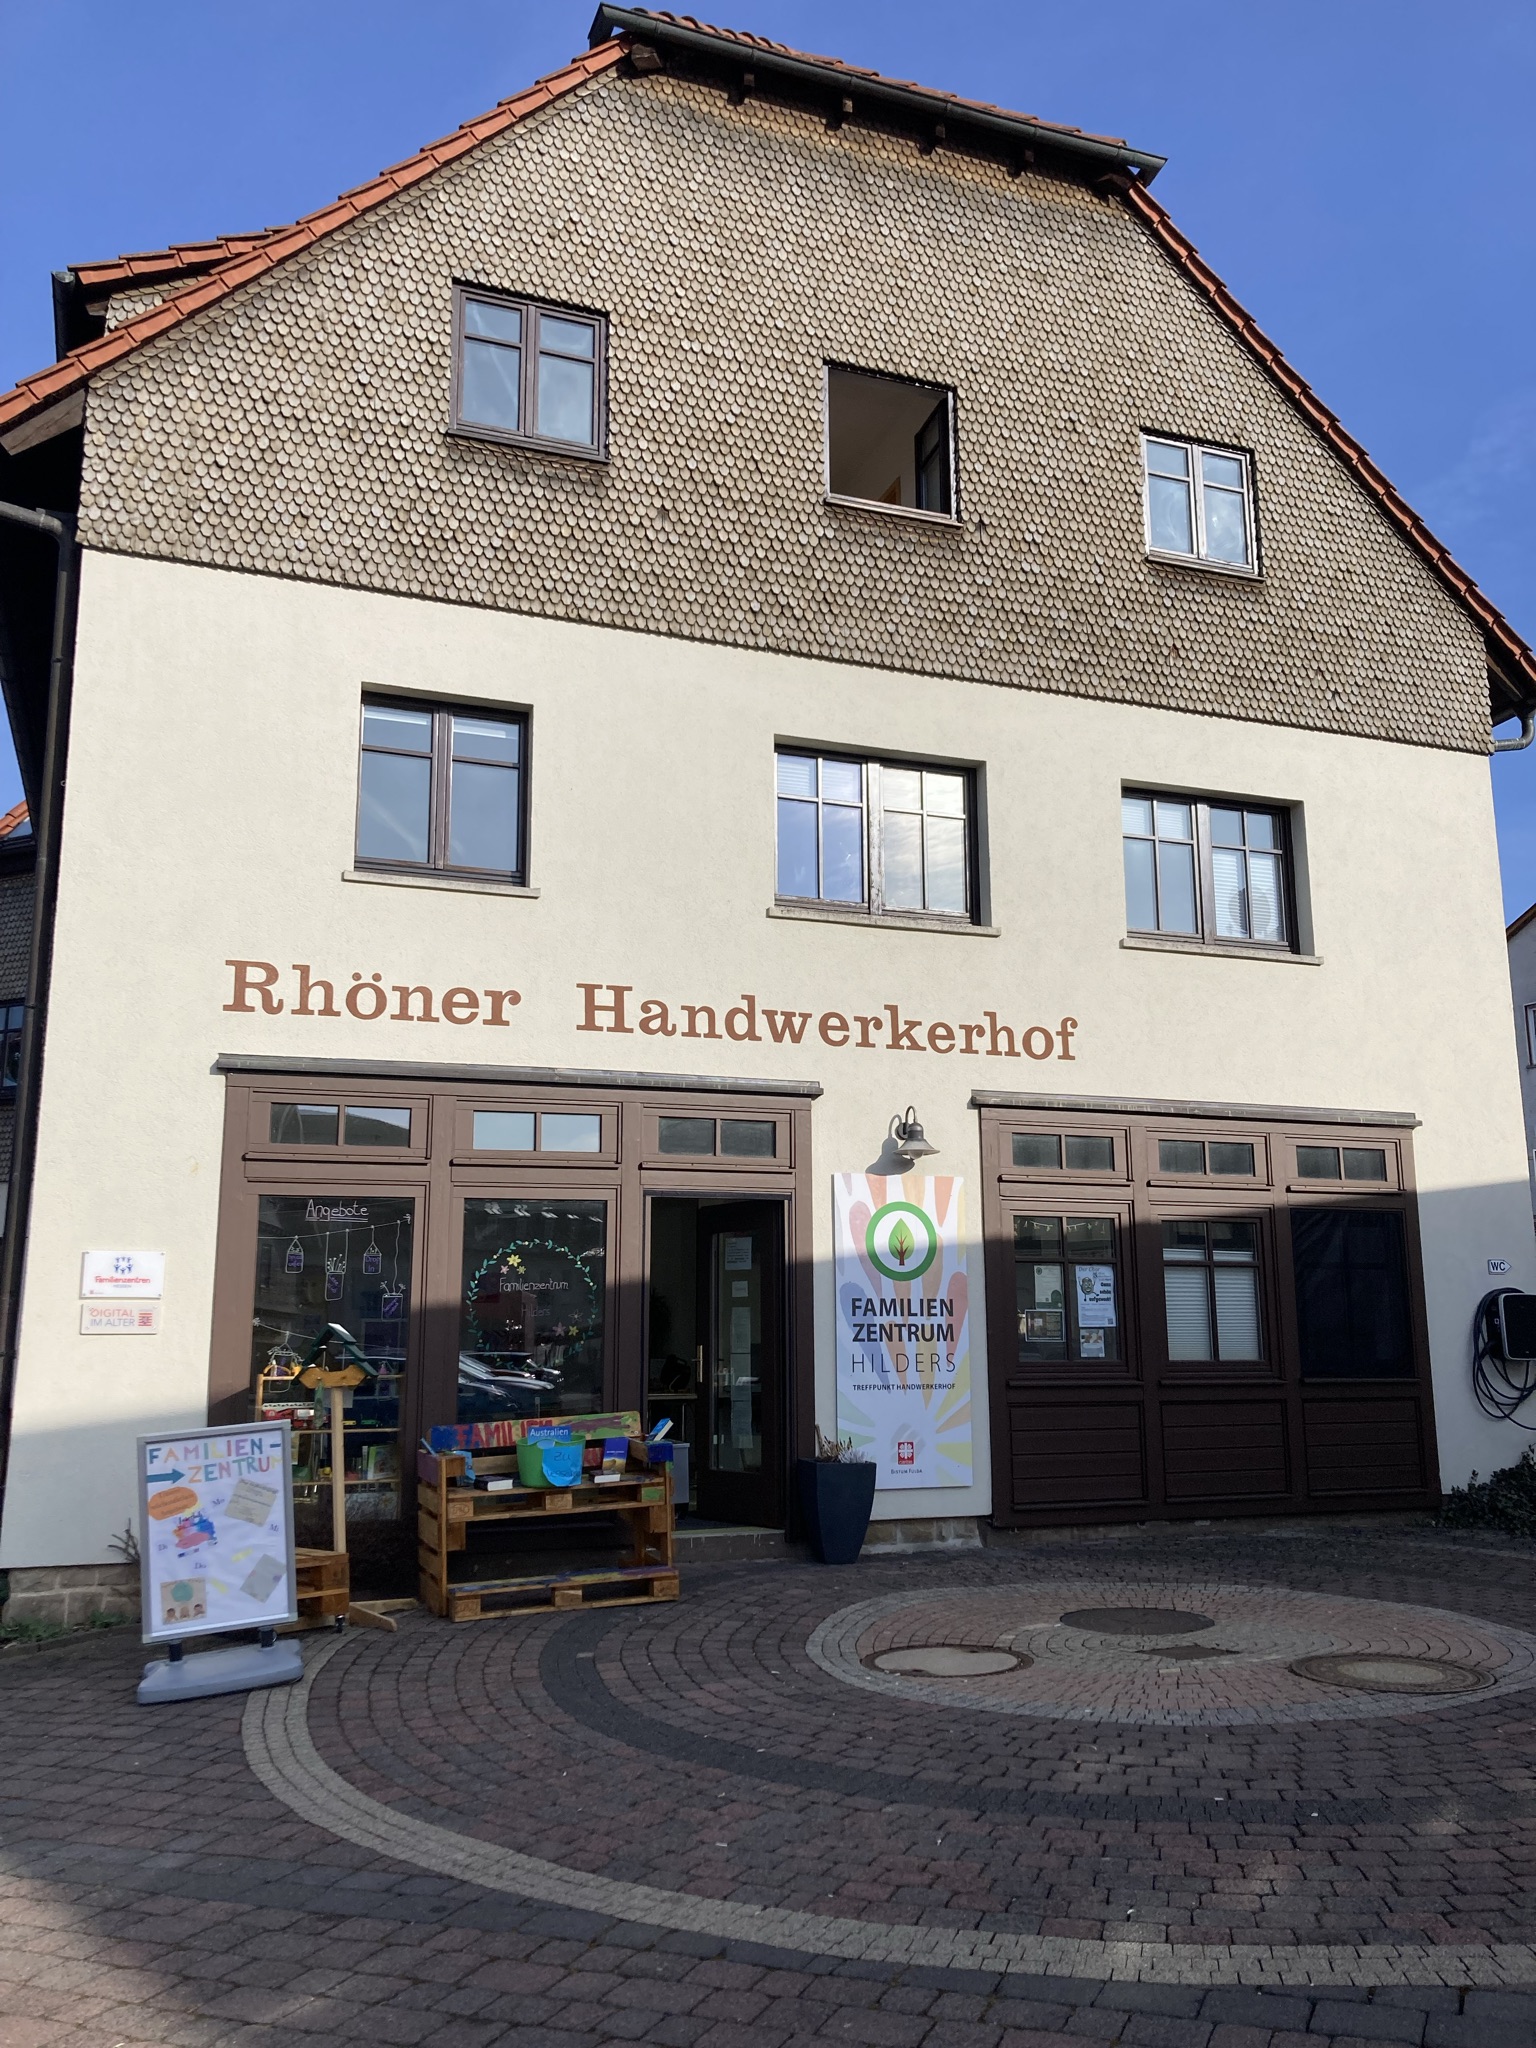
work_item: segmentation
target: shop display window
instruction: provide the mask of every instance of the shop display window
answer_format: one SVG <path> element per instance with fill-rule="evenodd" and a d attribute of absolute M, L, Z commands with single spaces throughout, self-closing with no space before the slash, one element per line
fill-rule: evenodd
<path fill-rule="evenodd" d="M 1016 1216 L 1013 1220 L 1015 1291 L 1019 1359 L 1022 1364 L 1058 1360 L 1104 1361 L 1120 1359 L 1122 1311 L 1115 1228 L 1112 1218 L 1075 1216 Z"/>
<path fill-rule="evenodd" d="M 457 1420 L 486 1423 L 506 1418 L 595 1412 L 603 1407 L 607 1218 L 608 1204 L 601 1199 L 499 1198 L 465 1200 L 464 1209 L 461 1300 L 457 1385 Z"/>
<path fill-rule="evenodd" d="M 287 1419 L 293 1425 L 295 1508 L 303 1540 L 328 1544 L 332 1455 L 326 1398 L 303 1384 L 300 1374 L 318 1356 L 316 1345 L 334 1325 L 352 1341 L 343 1358 L 361 1357 L 363 1381 L 343 1391 L 344 1459 L 348 1521 L 393 1519 L 400 1511 L 400 1422 L 410 1311 L 416 1203 L 408 1197 L 314 1193 L 259 1195 L 251 1363 L 254 1419 Z"/>
<path fill-rule="evenodd" d="M 1168 1354 L 1171 1361 L 1255 1362 L 1262 1358 L 1257 1229 L 1252 1221 L 1201 1221 L 1180 1219 L 1163 1224 L 1163 1262 Z"/>
<path fill-rule="evenodd" d="M 1305 1378 L 1404 1378 L 1414 1371 L 1403 1219 L 1398 1212 L 1380 1209 L 1352 1209 L 1341 1207 L 1293 1210 L 1291 1221 L 1301 1372 Z"/>

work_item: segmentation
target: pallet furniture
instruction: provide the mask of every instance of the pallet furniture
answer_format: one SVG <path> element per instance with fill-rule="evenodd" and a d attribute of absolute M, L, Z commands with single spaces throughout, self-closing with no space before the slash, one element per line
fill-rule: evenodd
<path fill-rule="evenodd" d="M 600 1485 L 584 1474 L 581 1484 L 562 1490 L 522 1487 L 492 1492 L 465 1483 L 469 1464 L 463 1451 L 418 1452 L 418 1554 L 422 1600 L 432 1613 L 456 1621 L 596 1605 L 638 1604 L 678 1598 L 678 1580 L 673 1551 L 674 1517 L 670 1465 L 631 1469 L 623 1479 Z M 562 1522 L 598 1514 L 618 1514 L 628 1525 L 631 1554 L 627 1564 L 590 1571 L 567 1571 L 456 1582 L 450 1576 L 450 1559 L 467 1548 L 469 1528 L 490 1523 L 548 1526 L 553 1536 Z M 516 1478 L 516 1447 L 471 1453 L 476 1478 Z M 560 1418 L 580 1432 L 583 1417 Z"/>
<path fill-rule="evenodd" d="M 301 1632 L 325 1627 L 340 1628 L 345 1622 L 395 1632 L 397 1624 L 370 1604 L 355 1605 L 350 1598 L 350 1560 L 345 1550 L 327 1550 L 300 1546 L 294 1551 L 298 1621 L 280 1625 L 278 1633 Z"/>

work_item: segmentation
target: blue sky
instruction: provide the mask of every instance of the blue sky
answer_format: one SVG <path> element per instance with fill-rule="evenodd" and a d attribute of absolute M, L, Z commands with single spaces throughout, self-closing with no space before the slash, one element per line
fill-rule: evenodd
<path fill-rule="evenodd" d="M 1230 0 L 1098 0 L 1094 7 L 1021 5 L 1015 0 L 733 0 L 714 19 L 884 71 L 1128 139 L 1170 158 L 1156 189 L 1186 233 L 1526 638 L 1536 638 L 1536 212 L 1529 204 L 1530 109 L 1536 80 L 1536 8 L 1527 0 L 1330 0 L 1233 7 Z M 264 0 L 239 8 L 176 0 L 0 0 L 0 388 L 52 358 L 48 272 L 73 262 L 292 219 L 489 106 L 586 45 L 591 0 L 434 0 Z M 1493 764 L 1508 913 L 1536 900 L 1536 748 Z M 0 809 L 18 794 L 13 763 L 0 759 Z"/>

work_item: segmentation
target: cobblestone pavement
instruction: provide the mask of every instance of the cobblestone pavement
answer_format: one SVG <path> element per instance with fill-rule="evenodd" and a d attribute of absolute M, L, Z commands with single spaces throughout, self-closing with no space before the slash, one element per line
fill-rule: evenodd
<path fill-rule="evenodd" d="M 117 2043 L 285 2048 L 329 2038 L 452 2048 L 592 2048 L 628 2040 L 688 2048 L 771 2048 L 809 2037 L 876 2048 L 1022 2048 L 1074 2039 L 1139 2048 L 1533 2047 L 1536 2041 L 1536 1689 L 1509 1683 L 1536 1628 L 1536 1550 L 1426 1532 L 1297 1530 L 1278 1534 L 1155 1531 L 828 1569 L 757 1564 L 688 1572 L 679 1605 L 457 1626 L 411 1617 L 398 1635 L 313 1639 L 305 1686 L 147 1710 L 132 1703 L 140 1646 L 115 1637 L 0 1662 L 0 2048 L 114 2048 Z M 1488 1683 L 1443 1699 L 1321 1692 L 1349 1715 L 1266 1719 L 1256 1669 L 1318 1644 L 1455 1657 Z M 998 1711 L 963 1690 L 1004 1679 L 855 1682 L 828 1666 L 828 1642 L 847 1644 L 855 1674 L 891 1642 L 1023 1643 L 1035 1659 L 1015 1682 L 1051 1711 Z M 1212 1624 L 1154 1642 L 1059 1623 L 1072 1606 L 1161 1606 Z M 1169 1655 L 1199 1641 L 1228 1652 L 1241 1718 L 1176 1719 L 1191 1670 L 1204 1714 L 1222 1712 L 1214 1658 Z M 1081 1650 L 1090 1703 L 1036 1675 Z M 1301 1698 L 1289 1676 L 1269 1698 L 1280 1713 Z"/>

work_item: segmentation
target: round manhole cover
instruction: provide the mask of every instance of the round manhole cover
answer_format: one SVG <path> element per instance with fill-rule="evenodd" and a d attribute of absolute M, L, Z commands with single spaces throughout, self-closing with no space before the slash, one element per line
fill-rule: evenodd
<path fill-rule="evenodd" d="M 1067 1611 L 1059 1617 L 1062 1625 L 1100 1634 L 1133 1636 L 1182 1635 L 1214 1627 L 1213 1618 L 1197 1613 L 1156 1607 L 1103 1607 Z"/>
<path fill-rule="evenodd" d="M 1355 1690 L 1419 1694 L 1447 1694 L 1477 1690 L 1492 1682 L 1488 1673 L 1442 1660 L 1402 1654 L 1361 1652 L 1325 1654 L 1297 1659 L 1288 1666 L 1293 1672 L 1320 1683 Z"/>
<path fill-rule="evenodd" d="M 1033 1660 L 1028 1656 L 1001 1650 L 945 1645 L 930 1645 L 894 1649 L 880 1653 L 870 1660 L 875 1669 L 887 1673 L 942 1677 L 991 1676 L 1030 1665 Z"/>

